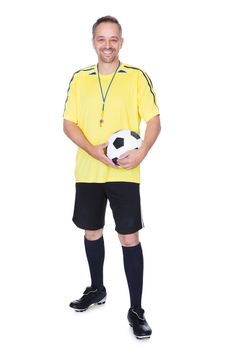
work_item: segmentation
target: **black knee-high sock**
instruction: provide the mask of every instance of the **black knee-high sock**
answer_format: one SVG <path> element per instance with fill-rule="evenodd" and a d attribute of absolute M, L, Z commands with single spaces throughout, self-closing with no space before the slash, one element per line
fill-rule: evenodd
<path fill-rule="evenodd" d="M 102 237 L 94 241 L 88 240 L 84 237 L 85 249 L 90 271 L 91 279 L 91 283 L 92 287 L 99 289 L 103 289 L 103 268 L 105 253 L 103 235 Z"/>
<path fill-rule="evenodd" d="M 140 242 L 137 246 L 129 247 L 122 246 L 123 252 L 124 264 L 125 272 L 128 284 L 129 290 L 130 295 L 131 307 L 141 307 L 141 302 L 143 283 L 143 255 L 142 250 Z"/>

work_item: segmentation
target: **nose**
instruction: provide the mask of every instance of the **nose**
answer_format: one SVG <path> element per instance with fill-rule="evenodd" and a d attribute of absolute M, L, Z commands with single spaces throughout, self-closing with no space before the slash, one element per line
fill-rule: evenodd
<path fill-rule="evenodd" d="M 110 42 L 106 40 L 105 45 L 105 46 L 107 49 L 110 48 Z"/>

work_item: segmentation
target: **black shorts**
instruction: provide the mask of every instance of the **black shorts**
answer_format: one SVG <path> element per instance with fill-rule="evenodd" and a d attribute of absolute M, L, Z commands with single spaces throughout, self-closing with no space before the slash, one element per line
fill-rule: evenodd
<path fill-rule="evenodd" d="M 121 234 L 128 234 L 136 232 L 144 226 L 142 219 L 141 212 L 140 197 L 139 184 L 130 182 L 109 182 L 105 183 L 76 183 L 76 192 L 73 221 L 77 227 L 86 230 L 97 230 L 104 227 L 105 221 L 105 214 L 107 201 L 109 200 L 110 206 L 112 210 L 117 232 Z"/>

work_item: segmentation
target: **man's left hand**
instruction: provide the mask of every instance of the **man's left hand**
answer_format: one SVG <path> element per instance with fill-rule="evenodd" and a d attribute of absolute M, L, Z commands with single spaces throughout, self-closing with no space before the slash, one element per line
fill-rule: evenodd
<path fill-rule="evenodd" d="M 130 170 L 137 167 L 142 161 L 146 155 L 143 149 L 141 148 L 137 149 L 136 149 L 128 151 L 123 154 L 118 158 L 117 162 L 119 166 L 127 170 Z"/>

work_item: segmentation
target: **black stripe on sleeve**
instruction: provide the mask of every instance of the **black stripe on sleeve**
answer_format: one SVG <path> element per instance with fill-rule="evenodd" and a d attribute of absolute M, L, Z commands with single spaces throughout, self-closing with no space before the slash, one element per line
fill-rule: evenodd
<path fill-rule="evenodd" d="M 80 72 L 80 70 L 76 72 L 75 72 L 72 77 L 69 83 L 69 86 L 67 90 L 67 96 L 65 102 L 64 107 L 63 118 L 64 116 L 64 115 L 66 107 L 67 99 L 68 101 L 69 92 L 71 85 L 72 82 L 74 78 L 74 76 Z"/>
<path fill-rule="evenodd" d="M 95 65 L 94 67 L 93 65 L 86 68 L 82 69 L 81 69 L 75 72 L 72 77 L 69 83 L 69 86 L 67 92 L 67 97 L 66 97 L 64 109 L 63 116 L 64 118 L 64 116 L 66 105 L 68 98 L 69 92 L 71 85 L 71 84 L 73 80 L 75 75 L 82 71 L 87 71 L 94 70 Z"/>
<path fill-rule="evenodd" d="M 156 103 L 155 94 L 153 90 L 153 85 L 151 80 L 147 74 L 142 70 L 138 68 L 125 65 L 123 66 L 130 69 L 132 69 L 139 70 L 144 76 L 145 77 L 150 89 L 151 93 L 152 93 L 155 105 L 157 106 Z"/>

